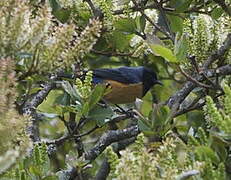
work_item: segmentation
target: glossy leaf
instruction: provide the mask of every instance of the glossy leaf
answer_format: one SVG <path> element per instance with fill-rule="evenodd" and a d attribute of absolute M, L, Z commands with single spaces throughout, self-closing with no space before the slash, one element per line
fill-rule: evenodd
<path fill-rule="evenodd" d="M 192 2 L 192 0 L 171 0 L 170 2 L 171 6 L 175 8 L 176 10 L 176 12 L 183 12 L 187 10 Z"/>
<path fill-rule="evenodd" d="M 136 21 L 135 19 L 136 24 L 136 28 L 138 32 L 144 32 L 146 24 L 146 20 L 144 16 L 143 15 L 141 16 L 136 17 Z"/>
<path fill-rule="evenodd" d="M 183 19 L 177 16 L 172 15 L 168 15 L 167 18 L 169 19 L 171 30 L 176 33 L 178 32 L 182 33 L 183 29 Z"/>
<path fill-rule="evenodd" d="M 98 126 L 102 126 L 106 123 L 112 118 L 114 114 L 113 110 L 109 107 L 105 108 L 106 107 L 102 107 L 99 105 L 95 106 L 89 113 L 88 118 L 92 120 L 96 121 L 96 122 Z"/>
<path fill-rule="evenodd" d="M 130 18 L 123 18 L 119 19 L 115 24 L 115 27 L 117 31 L 120 31 L 126 33 L 135 33 L 136 27 L 136 23 L 134 19 Z"/>
<path fill-rule="evenodd" d="M 223 9 L 218 7 L 219 8 L 214 8 L 214 9 L 211 14 L 212 18 L 217 19 L 220 17 L 222 17 L 220 16 L 224 13 Z"/>
<path fill-rule="evenodd" d="M 94 89 L 90 97 L 89 102 L 89 108 L 92 109 L 99 101 L 102 97 L 105 91 L 105 86 L 101 85 L 96 85 L 94 88 Z"/>
<path fill-rule="evenodd" d="M 163 46 L 159 45 L 150 45 L 150 47 L 155 55 L 157 55 L 163 57 L 166 61 L 174 63 L 178 63 L 178 60 L 171 50 Z"/>
<path fill-rule="evenodd" d="M 119 31 L 113 31 L 111 38 L 111 44 L 110 44 L 114 49 L 118 49 L 119 51 L 123 51 L 129 48 L 130 46 L 130 41 L 133 36 L 131 35 L 125 34 L 127 33 L 123 33 Z"/>
<path fill-rule="evenodd" d="M 77 100 L 80 102 L 81 102 L 81 98 L 74 87 L 72 87 L 70 83 L 67 81 L 63 81 L 62 84 L 63 89 L 69 94 L 72 99 Z"/>
<path fill-rule="evenodd" d="M 58 0 L 49 0 L 50 5 L 52 9 L 52 11 L 56 11 L 60 9 L 61 9 L 61 7 Z"/>
<path fill-rule="evenodd" d="M 174 53 L 177 58 L 177 59 L 179 62 L 184 60 L 186 59 L 188 46 L 187 41 L 185 36 L 187 35 L 183 34 L 180 38 L 181 39 L 177 40 L 177 35 L 176 37 L 174 49 Z"/>
<path fill-rule="evenodd" d="M 199 146 L 195 148 L 195 152 L 197 156 L 198 160 L 203 161 L 205 161 L 209 159 L 215 164 L 218 164 L 219 162 L 219 158 L 215 152 L 209 147 L 205 146 Z"/>
<path fill-rule="evenodd" d="M 146 121 L 142 119 L 139 119 L 138 122 L 138 126 L 140 130 L 140 131 L 145 132 L 152 132 L 151 125 L 152 124 L 150 124 Z"/>
<path fill-rule="evenodd" d="M 67 9 L 62 9 L 64 8 L 60 9 L 55 11 L 53 11 L 53 15 L 62 23 L 66 23 L 70 17 L 71 13 L 71 10 Z"/>

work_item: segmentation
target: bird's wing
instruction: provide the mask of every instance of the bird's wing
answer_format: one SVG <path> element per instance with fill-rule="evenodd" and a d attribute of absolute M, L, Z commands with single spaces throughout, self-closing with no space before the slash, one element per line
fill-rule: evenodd
<path fill-rule="evenodd" d="M 95 69 L 93 72 L 93 78 L 99 79 L 98 78 L 105 80 L 112 80 L 127 84 L 136 83 L 137 83 L 137 81 L 135 77 L 134 79 L 135 74 L 133 75 L 127 74 L 127 72 L 120 69 L 121 68 L 114 69 L 110 69 L 104 68 L 106 69 Z"/>

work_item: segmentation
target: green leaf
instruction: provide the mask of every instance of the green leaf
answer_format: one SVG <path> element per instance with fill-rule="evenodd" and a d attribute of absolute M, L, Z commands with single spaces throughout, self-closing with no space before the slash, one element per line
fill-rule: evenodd
<path fill-rule="evenodd" d="M 211 14 L 211 17 L 216 20 L 217 19 L 220 17 L 221 17 L 221 16 L 224 12 L 222 8 L 214 8 L 214 9 Z"/>
<path fill-rule="evenodd" d="M 113 110 L 109 107 L 105 108 L 106 107 L 100 107 L 102 106 L 98 105 L 96 106 L 91 110 L 90 111 L 88 117 L 90 119 L 96 121 L 97 125 L 100 127 L 104 125 L 106 123 L 112 118 L 114 114 Z"/>
<path fill-rule="evenodd" d="M 49 0 L 50 5 L 52 9 L 52 11 L 56 11 L 60 9 L 61 9 L 61 7 L 58 0 Z"/>
<path fill-rule="evenodd" d="M 70 95 L 72 99 L 77 100 L 80 102 L 81 102 L 81 98 L 74 87 L 72 87 L 70 83 L 67 81 L 62 81 L 62 86 L 65 91 Z"/>
<path fill-rule="evenodd" d="M 141 113 L 142 114 L 146 117 L 148 117 L 150 113 L 152 110 L 152 105 L 153 103 L 152 102 L 147 100 L 143 100 L 139 105 L 139 110 Z"/>
<path fill-rule="evenodd" d="M 55 104 L 59 104 L 65 106 L 66 106 L 70 105 L 70 101 L 71 97 L 70 96 L 67 92 L 63 92 L 63 94 L 61 94 L 56 98 L 54 102 Z"/>
<path fill-rule="evenodd" d="M 149 45 L 155 55 L 157 55 L 163 57 L 166 61 L 174 63 L 178 63 L 178 59 L 176 57 L 172 52 L 171 50 L 161 45 Z"/>
<path fill-rule="evenodd" d="M 151 126 L 148 122 L 142 119 L 139 119 L 138 122 L 138 126 L 140 130 L 140 131 L 145 132 L 147 132 L 152 131 Z"/>
<path fill-rule="evenodd" d="M 136 28 L 138 32 L 144 32 L 146 24 L 146 20 L 144 16 L 143 15 L 141 16 L 137 16 L 135 20 L 136 24 Z"/>
<path fill-rule="evenodd" d="M 114 48 L 120 50 L 118 51 L 123 51 L 129 48 L 130 46 L 130 41 L 133 36 L 134 35 L 126 35 L 126 34 L 119 31 L 113 31 L 113 34 L 112 32 L 110 43 L 112 43 L 108 45 L 111 46 Z"/>
<path fill-rule="evenodd" d="M 136 27 L 136 23 L 134 19 L 130 18 L 123 18 L 119 19 L 116 23 L 115 21 L 115 27 L 117 31 L 119 31 L 130 34 L 133 33 L 135 33 Z"/>
<path fill-rule="evenodd" d="M 178 36 L 176 36 L 175 44 L 174 49 L 174 53 L 177 58 L 178 61 L 182 61 L 186 59 L 188 46 L 187 41 L 184 33 L 179 40 L 177 40 Z"/>
<path fill-rule="evenodd" d="M 218 166 L 219 162 L 219 158 L 217 154 L 209 147 L 205 146 L 198 146 L 196 147 L 195 148 L 195 152 L 197 156 L 197 159 L 201 161 L 205 161 L 209 159 L 213 162 L 211 163 L 217 164 Z"/>
<path fill-rule="evenodd" d="M 39 168 L 39 167 L 34 166 L 30 166 L 29 168 L 29 172 L 34 175 L 37 176 L 41 176 L 42 174 L 42 173 Z"/>
<path fill-rule="evenodd" d="M 165 123 L 169 123 L 167 121 L 169 117 L 170 111 L 169 107 L 168 106 L 164 106 L 158 107 L 158 105 L 154 104 L 153 106 L 152 121 L 152 125 L 155 130 L 156 130 L 160 127 L 164 127 L 168 124 Z"/>
<path fill-rule="evenodd" d="M 53 11 L 53 15 L 62 23 L 66 23 L 68 20 L 71 14 L 71 10 L 69 9 L 65 9 L 61 8 L 63 9 L 59 9 L 55 11 Z"/>
<path fill-rule="evenodd" d="M 152 34 L 147 33 L 146 36 L 146 42 L 150 45 L 160 45 L 164 46 L 164 45 L 160 39 L 156 36 Z"/>
<path fill-rule="evenodd" d="M 84 103 L 83 108 L 82 106 L 81 114 L 85 116 L 87 116 L 89 112 L 90 109 L 89 102 L 85 102 L 87 103 Z"/>
<path fill-rule="evenodd" d="M 178 32 L 182 33 L 183 29 L 183 19 L 177 16 L 171 15 L 167 15 L 168 20 L 169 18 L 171 30 L 176 33 L 177 32 Z"/>
<path fill-rule="evenodd" d="M 32 53 L 24 52 L 18 52 L 20 53 L 16 53 L 16 55 L 19 59 L 32 58 L 33 56 L 33 54 Z M 20 65 L 24 65 L 22 63 L 18 63 Z"/>
<path fill-rule="evenodd" d="M 192 2 L 192 0 L 171 0 L 170 3 L 171 6 L 175 8 L 176 12 L 183 12 L 188 9 L 190 5 Z"/>
<path fill-rule="evenodd" d="M 58 115 L 53 113 L 39 113 L 41 114 L 47 118 L 53 119 L 54 118 L 58 117 Z"/>
<path fill-rule="evenodd" d="M 57 180 L 58 178 L 58 177 L 54 175 L 51 175 L 47 176 L 41 179 L 44 180 Z"/>
<path fill-rule="evenodd" d="M 89 102 L 89 108 L 92 109 L 96 104 L 97 103 L 98 103 L 101 98 L 104 94 L 105 90 L 105 86 L 101 85 L 96 85 L 94 88 L 94 89 L 90 97 Z"/>

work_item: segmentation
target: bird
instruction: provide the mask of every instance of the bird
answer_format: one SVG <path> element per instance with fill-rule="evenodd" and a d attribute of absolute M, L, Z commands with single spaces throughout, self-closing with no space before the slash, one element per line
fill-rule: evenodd
<path fill-rule="evenodd" d="M 106 68 L 94 69 L 93 72 L 93 84 L 105 84 L 107 88 L 110 88 L 109 92 L 104 95 L 103 98 L 104 101 L 114 104 L 124 104 L 131 103 L 135 102 L 136 98 L 140 98 L 144 97 L 147 92 L 155 85 L 157 84 L 162 85 L 161 81 L 158 80 L 156 74 L 152 69 L 142 66 L 135 67 L 131 67 L 123 66 L 124 67 L 114 68 Z"/>

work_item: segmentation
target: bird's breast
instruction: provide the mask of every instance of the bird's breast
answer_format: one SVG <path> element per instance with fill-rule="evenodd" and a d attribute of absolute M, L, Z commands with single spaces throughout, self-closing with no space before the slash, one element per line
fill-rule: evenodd
<path fill-rule="evenodd" d="M 143 85 L 142 83 L 130 84 L 126 84 L 111 80 L 105 80 L 105 82 L 109 84 L 108 88 L 112 89 L 102 98 L 109 102 L 115 104 L 123 104 L 135 102 L 136 98 L 142 98 L 143 92 Z"/>

